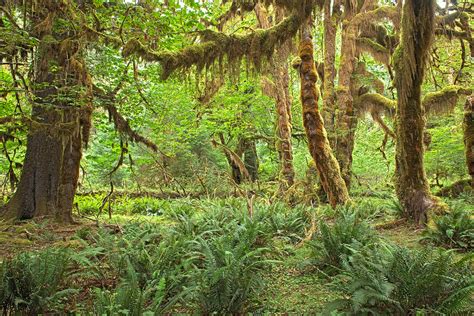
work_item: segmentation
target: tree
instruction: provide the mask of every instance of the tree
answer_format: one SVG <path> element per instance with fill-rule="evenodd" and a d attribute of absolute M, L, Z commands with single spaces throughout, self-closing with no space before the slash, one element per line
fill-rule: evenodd
<path fill-rule="evenodd" d="M 92 85 L 83 60 L 83 43 L 80 34 L 71 28 L 58 26 L 63 24 L 64 19 L 75 19 L 70 13 L 72 4 L 48 0 L 37 6 L 30 12 L 32 35 L 39 40 L 37 52 L 31 79 L 33 94 L 32 116 L 29 124 L 30 130 L 27 141 L 27 150 L 25 160 L 17 190 L 2 212 L 2 217 L 9 218 L 27 219 L 40 216 L 50 216 L 59 221 L 72 222 L 72 207 L 78 179 L 83 142 L 87 143 L 90 125 L 91 103 L 91 91 Z"/>
<path fill-rule="evenodd" d="M 474 96 L 471 96 L 467 98 L 464 108 L 464 121 L 463 125 L 464 133 L 464 139 L 465 149 L 466 161 L 468 172 L 471 177 L 471 186 L 474 190 Z"/>
<path fill-rule="evenodd" d="M 406 217 L 420 224 L 427 222 L 429 211 L 440 207 L 440 203 L 431 195 L 423 164 L 423 135 L 425 123 L 424 110 L 421 100 L 421 88 L 425 72 L 427 60 L 434 34 L 435 4 L 433 0 L 422 1 L 406 0 L 403 7 L 400 45 L 394 55 L 395 79 L 395 84 L 398 94 L 396 114 L 396 181 L 395 186 L 397 196 L 403 208 Z"/>
<path fill-rule="evenodd" d="M 338 163 L 332 152 L 327 136 L 322 117 L 318 109 L 319 92 L 316 84 L 318 77 L 314 60 L 314 51 L 311 33 L 312 27 L 311 19 L 302 27 L 301 36 L 299 47 L 299 63 L 293 65 L 299 69 L 301 85 L 301 100 L 303 111 L 303 121 L 308 141 L 309 150 L 314 161 L 323 187 L 328 197 L 329 202 L 333 208 L 339 204 L 346 204 L 349 200 L 349 194 L 341 173 Z"/>
<path fill-rule="evenodd" d="M 273 80 L 271 87 L 270 95 L 275 99 L 277 116 L 277 145 L 280 156 L 281 163 L 280 182 L 280 190 L 285 191 L 294 184 L 295 171 L 293 165 L 293 149 L 291 139 L 291 110 L 292 102 L 289 89 L 289 82 L 288 59 L 291 49 L 289 40 L 276 49 L 276 54 L 270 58 L 268 68 Z M 255 6 L 255 11 L 259 24 L 262 28 L 267 29 L 271 26 L 269 20 L 266 10 L 262 5 L 257 3 Z M 284 9 L 277 6 L 275 22 L 280 23 L 284 16 Z"/>

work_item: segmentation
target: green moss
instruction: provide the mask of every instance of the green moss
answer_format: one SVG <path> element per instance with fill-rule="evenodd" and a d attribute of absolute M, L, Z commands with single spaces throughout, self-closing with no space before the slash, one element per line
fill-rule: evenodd
<path fill-rule="evenodd" d="M 389 116 L 393 116 L 395 109 L 398 103 L 394 100 L 389 99 L 382 95 L 377 93 L 368 93 L 363 95 L 356 99 L 355 105 L 360 113 L 371 113 L 373 112 Z"/>
<path fill-rule="evenodd" d="M 243 57 L 247 57 L 258 71 L 261 65 L 262 61 L 271 57 L 276 47 L 294 36 L 309 12 L 303 11 L 298 11 L 288 17 L 278 24 L 268 29 L 255 31 L 249 34 L 243 35 L 228 35 L 207 30 L 201 33 L 201 43 L 189 46 L 178 52 L 172 52 L 166 51 L 158 52 L 151 50 L 136 39 L 130 40 L 123 49 L 122 53 L 124 57 L 134 54 L 139 56 L 146 60 L 160 62 L 163 68 L 162 78 L 167 79 L 171 73 L 181 70 L 186 71 L 195 65 L 198 70 L 209 68 L 216 62 L 221 63 L 225 61 L 229 64 L 238 64 L 242 61 Z"/>
<path fill-rule="evenodd" d="M 458 100 L 461 95 L 468 95 L 472 93 L 472 89 L 467 89 L 460 86 L 455 85 L 451 85 L 445 87 L 439 91 L 427 93 L 423 99 L 422 103 L 425 110 L 428 114 L 436 114 L 449 113 L 453 110 L 456 105 Z"/>

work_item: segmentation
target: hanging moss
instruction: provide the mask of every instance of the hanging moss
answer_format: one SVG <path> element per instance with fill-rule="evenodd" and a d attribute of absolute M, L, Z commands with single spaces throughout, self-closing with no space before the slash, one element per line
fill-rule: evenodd
<path fill-rule="evenodd" d="M 394 116 L 397 103 L 397 101 L 389 99 L 382 95 L 377 93 L 368 93 L 359 97 L 355 103 L 355 107 L 357 107 L 359 114 L 372 113 L 376 113 L 387 116 L 392 117 Z"/>
<path fill-rule="evenodd" d="M 294 13 L 275 26 L 264 30 L 258 30 L 246 35 L 227 35 L 219 32 L 207 31 L 201 33 L 201 43 L 189 46 L 178 52 L 161 51 L 161 52 L 154 51 L 148 48 L 136 39 L 130 40 L 123 49 L 122 54 L 125 57 L 135 54 L 148 61 L 156 61 L 160 62 L 163 68 L 162 78 L 166 79 L 172 73 L 179 70 L 187 70 L 193 66 L 200 70 L 209 67 L 215 63 L 223 64 L 225 58 L 228 64 L 239 64 L 244 57 L 248 59 L 258 71 L 260 67 L 263 59 L 267 59 L 271 57 L 275 49 L 296 34 L 302 22 L 309 12 L 303 11 Z"/>
<path fill-rule="evenodd" d="M 423 99 L 423 106 L 427 114 L 443 114 L 452 112 L 457 103 L 460 96 L 463 95 L 469 95 L 472 93 L 472 89 L 467 89 L 460 86 L 455 85 L 451 85 L 443 88 L 442 90 L 435 92 L 427 93 Z"/>
<path fill-rule="evenodd" d="M 366 52 L 370 54 L 376 61 L 386 65 L 390 64 L 390 50 L 385 47 L 371 39 L 363 37 L 356 39 L 356 46 L 357 54 L 362 54 L 360 53 Z"/>

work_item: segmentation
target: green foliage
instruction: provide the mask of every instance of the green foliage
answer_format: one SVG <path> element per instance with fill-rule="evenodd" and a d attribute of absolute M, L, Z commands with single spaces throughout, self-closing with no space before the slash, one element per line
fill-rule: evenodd
<path fill-rule="evenodd" d="M 443 184 L 448 184 L 452 181 L 458 180 L 464 177 L 466 173 L 466 164 L 464 150 L 462 123 L 462 112 L 461 107 L 457 107 L 454 112 L 447 117 L 433 119 L 428 126 L 428 131 L 431 135 L 431 143 L 425 153 L 425 163 L 427 175 L 432 179 L 436 179 Z"/>
<path fill-rule="evenodd" d="M 3 313 L 7 314 L 14 313 L 19 313 L 34 314 L 57 310 L 61 305 L 61 300 L 66 296 L 76 292 L 72 289 L 62 289 L 64 285 L 63 280 L 71 262 L 69 252 L 63 249 L 50 249 L 40 252 L 30 252 L 22 253 L 12 259 L 4 261 L 0 266 L 0 300 Z"/>
<path fill-rule="evenodd" d="M 312 252 L 312 257 L 311 262 L 316 265 L 333 271 L 337 271 L 341 268 L 343 261 L 352 255 L 353 253 L 371 245 L 377 240 L 376 232 L 372 229 L 367 221 L 362 219 L 354 212 L 341 211 L 340 215 L 335 220 L 334 224 L 330 225 L 321 220 L 318 224 L 319 229 L 317 233 L 313 235 L 310 245 Z"/>
<path fill-rule="evenodd" d="M 162 306 L 162 303 L 165 298 L 166 292 L 166 282 L 164 278 L 160 279 L 157 283 L 155 280 L 151 282 L 144 288 L 139 285 L 139 275 L 129 263 L 126 276 L 113 292 L 107 290 L 95 289 L 94 306 L 94 313 L 98 315 L 134 315 L 138 316 L 146 314 L 154 315 L 155 314 L 162 314 L 171 305 Z"/>
<path fill-rule="evenodd" d="M 244 225 L 236 228 L 235 233 L 221 236 L 208 240 L 200 238 L 196 241 L 196 254 L 203 260 L 198 266 L 196 278 L 198 283 L 195 295 L 195 299 L 203 314 L 238 314 L 244 312 L 249 298 L 256 295 L 262 286 L 261 271 L 269 267 L 270 261 L 265 259 L 264 254 L 269 250 L 255 246 L 259 233 L 251 226 Z"/>
<path fill-rule="evenodd" d="M 472 213 L 459 208 L 453 208 L 448 214 L 440 216 L 434 218 L 434 227 L 429 227 L 425 230 L 423 239 L 438 245 L 449 248 L 457 248 L 466 251 L 474 249 L 474 219 Z"/>
<path fill-rule="evenodd" d="M 396 246 L 385 245 L 365 251 L 358 252 L 344 260 L 344 272 L 336 285 L 346 298 L 336 300 L 327 305 L 327 310 L 341 310 L 351 314 L 376 315 L 400 315 L 431 314 L 440 313 L 449 315 L 458 314 L 468 314 L 473 311 L 472 301 L 471 299 L 474 292 L 474 277 L 472 272 L 470 259 L 462 260 L 456 260 L 451 252 L 426 249 L 409 249 Z"/>

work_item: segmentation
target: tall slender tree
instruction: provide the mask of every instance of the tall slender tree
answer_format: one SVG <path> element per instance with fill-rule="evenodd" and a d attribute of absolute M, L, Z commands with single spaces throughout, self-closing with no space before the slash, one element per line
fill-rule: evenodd
<path fill-rule="evenodd" d="M 292 42 L 288 41 L 277 47 L 275 53 L 270 59 L 268 64 L 269 72 L 272 78 L 272 90 L 271 94 L 274 99 L 276 104 L 278 149 L 280 156 L 281 163 L 280 180 L 280 190 L 285 191 L 294 184 L 295 173 L 293 163 L 293 150 L 291 138 L 292 129 L 291 122 L 291 112 L 292 100 L 290 95 L 289 84 L 288 58 L 291 50 L 290 46 Z M 260 27 L 267 29 L 271 27 L 269 17 L 265 8 L 262 4 L 257 3 L 255 6 L 255 11 Z M 276 13 L 275 22 L 278 23 L 284 18 L 284 9 L 280 7 L 276 7 Z"/>

